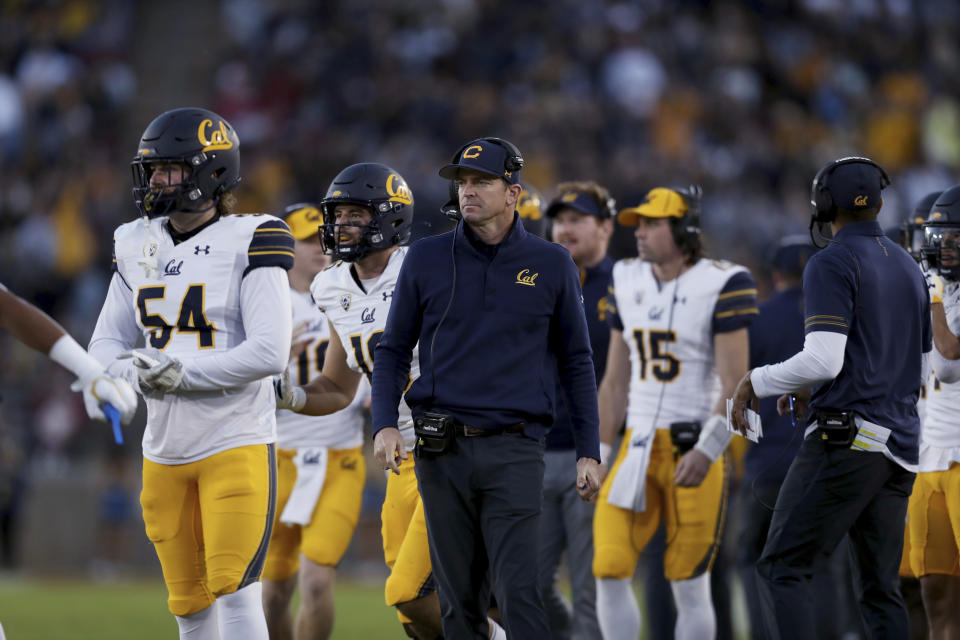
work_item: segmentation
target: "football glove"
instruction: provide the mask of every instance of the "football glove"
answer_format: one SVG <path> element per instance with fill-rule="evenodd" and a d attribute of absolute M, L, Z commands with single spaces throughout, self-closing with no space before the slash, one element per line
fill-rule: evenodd
<path fill-rule="evenodd" d="M 136 412 L 138 402 L 136 393 L 130 385 L 124 380 L 104 372 L 86 382 L 78 380 L 70 388 L 75 391 L 82 390 L 85 407 L 88 414 L 91 419 L 102 421 L 108 421 L 101 407 L 108 402 L 120 413 L 122 423 L 126 425 L 131 422 Z"/>
<path fill-rule="evenodd" d="M 274 386 L 277 409 L 286 409 L 297 412 L 305 406 L 306 398 L 306 394 L 302 387 L 293 385 L 290 380 L 289 372 L 285 370 L 282 374 L 274 377 Z"/>
<path fill-rule="evenodd" d="M 117 355 L 117 359 L 133 358 L 141 390 L 145 393 L 151 392 L 170 393 L 178 388 L 184 376 L 183 365 L 180 361 L 157 349 L 151 348 L 143 348 L 124 352 Z"/>
<path fill-rule="evenodd" d="M 924 274 L 928 290 L 929 291 L 932 304 L 943 303 L 944 287 L 943 279 L 937 274 L 930 271 L 925 271 Z"/>

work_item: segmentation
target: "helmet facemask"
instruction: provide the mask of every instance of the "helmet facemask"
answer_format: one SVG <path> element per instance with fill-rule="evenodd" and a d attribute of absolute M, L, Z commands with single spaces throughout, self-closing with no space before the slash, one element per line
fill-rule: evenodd
<path fill-rule="evenodd" d="M 374 250 L 386 249 L 401 243 L 392 233 L 382 233 L 382 225 L 389 225 L 391 215 L 383 216 L 377 214 L 369 203 L 345 200 L 340 201 L 326 201 L 321 205 L 324 221 L 320 228 L 320 233 L 324 253 L 331 255 L 334 260 L 353 262 L 361 259 Z M 336 222 L 335 209 L 338 204 L 352 204 L 362 207 L 371 213 L 372 218 L 369 223 L 349 222 Z M 358 228 L 362 230 L 359 239 L 354 243 L 344 245 L 340 243 L 343 228 Z M 389 214 L 395 208 L 388 202 L 381 202 L 376 206 Z"/>
<path fill-rule="evenodd" d="M 133 175 L 133 193 L 136 205 L 141 214 L 150 217 L 164 216 L 176 212 L 198 213 L 209 210 L 210 206 L 215 206 L 219 196 L 205 195 L 197 179 L 199 169 L 193 169 L 187 164 L 178 159 L 153 158 L 149 160 L 135 159 L 131 164 Z M 165 186 L 151 184 L 151 178 L 159 165 L 166 165 L 170 175 Z M 174 183 L 172 179 L 176 169 L 170 165 L 179 165 L 182 172 L 181 181 Z M 205 158 L 196 158 L 202 162 Z"/>
<path fill-rule="evenodd" d="M 924 226 L 924 239 L 923 254 L 929 268 L 935 271 L 946 280 L 956 281 L 960 280 L 960 224 L 951 225 L 945 224 L 929 224 Z"/>

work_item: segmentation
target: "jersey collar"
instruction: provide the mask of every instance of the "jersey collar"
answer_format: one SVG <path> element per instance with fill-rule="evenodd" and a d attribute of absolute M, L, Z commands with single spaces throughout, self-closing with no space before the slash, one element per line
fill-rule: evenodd
<path fill-rule="evenodd" d="M 879 223 L 875 220 L 863 221 L 854 222 L 844 225 L 837 234 L 835 239 L 841 239 L 847 236 L 881 236 L 885 235 Z"/>

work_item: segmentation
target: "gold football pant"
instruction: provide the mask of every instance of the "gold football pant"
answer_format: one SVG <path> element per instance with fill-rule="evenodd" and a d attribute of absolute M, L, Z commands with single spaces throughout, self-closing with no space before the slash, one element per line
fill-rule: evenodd
<path fill-rule="evenodd" d="M 699 576 L 711 568 L 719 543 L 724 521 L 727 497 L 726 474 L 723 457 L 713 463 L 700 487 L 676 487 L 673 480 L 676 467 L 669 431 L 657 429 L 653 440 L 649 464 L 646 473 L 646 510 L 638 513 L 612 505 L 606 501 L 613 481 L 628 449 L 631 432 L 625 435 L 616 461 L 601 489 L 594 518 L 594 551 L 593 570 L 595 577 L 620 579 L 633 577 L 640 553 L 655 533 L 662 518 L 666 525 L 667 546 L 664 559 L 664 572 L 667 579 L 673 581 L 684 580 Z"/>
<path fill-rule="evenodd" d="M 949 470 L 943 471 L 918 473 L 908 505 L 908 523 L 910 568 L 917 577 L 932 574 L 960 576 L 960 488 L 960 464 L 952 463 Z"/>
<path fill-rule="evenodd" d="M 362 454 L 362 446 L 350 449 L 329 449 L 324 484 L 309 523 L 305 526 L 281 523 L 280 518 L 295 484 L 297 472 L 294 462 L 295 450 L 278 449 L 278 504 L 263 574 L 265 579 L 283 581 L 297 573 L 301 554 L 317 564 L 336 567 L 347 549 L 359 519 L 366 472 L 365 460 Z"/>
<path fill-rule="evenodd" d="M 207 608 L 218 596 L 234 592 L 260 579 L 275 512 L 276 482 L 275 444 L 238 447 L 221 452 L 204 459 L 183 465 L 163 465 L 144 459 L 141 501 L 147 536 L 155 546 L 169 594 L 168 607 L 174 615 L 185 616 Z"/>
<path fill-rule="evenodd" d="M 414 465 L 414 457 L 411 451 L 407 460 L 401 462 L 399 475 L 389 473 L 386 494 L 382 509 L 382 532 L 385 561 L 391 572 L 385 586 L 385 600 L 387 605 L 392 606 L 424 597 L 434 590 L 425 518 L 418 488 Z M 402 615 L 401 621 L 409 622 Z"/>

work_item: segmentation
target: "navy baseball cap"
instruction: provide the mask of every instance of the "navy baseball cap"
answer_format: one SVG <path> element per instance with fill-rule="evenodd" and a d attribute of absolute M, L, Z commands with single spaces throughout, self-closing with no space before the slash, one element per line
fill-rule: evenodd
<path fill-rule="evenodd" d="M 885 185 L 882 173 L 875 166 L 862 162 L 848 162 L 836 166 L 829 176 L 828 187 L 832 199 L 836 207 L 849 210 L 855 210 L 876 207 L 881 201 L 881 191 Z"/>
<path fill-rule="evenodd" d="M 519 184 L 519 172 L 523 165 L 523 161 L 515 147 L 509 143 L 501 144 L 482 137 L 469 143 L 456 152 L 450 163 L 441 168 L 439 172 L 440 176 L 447 179 L 456 179 L 459 168 L 466 168 L 501 178 L 510 184 Z"/>
<path fill-rule="evenodd" d="M 546 211 L 547 218 L 553 218 L 564 208 L 568 207 L 577 211 L 583 214 L 593 216 L 602 219 L 609 219 L 611 216 L 611 208 L 601 206 L 594 197 L 589 194 L 578 191 L 571 190 L 560 194 L 551 202 Z"/>
<path fill-rule="evenodd" d="M 788 236 L 783 239 L 773 255 L 770 266 L 783 273 L 789 274 L 802 275 L 804 269 L 811 256 L 818 250 L 805 236 L 796 236 Z"/>

